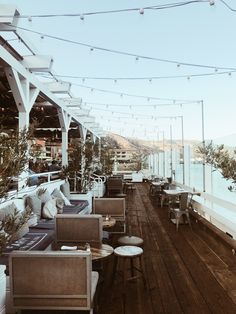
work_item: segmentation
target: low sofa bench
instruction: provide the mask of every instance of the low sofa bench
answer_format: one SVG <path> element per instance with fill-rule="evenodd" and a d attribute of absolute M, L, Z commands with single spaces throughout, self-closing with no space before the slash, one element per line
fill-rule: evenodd
<path fill-rule="evenodd" d="M 23 211 L 26 205 L 26 197 L 36 202 L 34 203 L 27 203 L 28 206 L 33 206 L 32 210 L 34 211 L 33 224 L 29 228 L 25 228 L 24 232 L 19 234 L 19 238 L 8 245 L 0 257 L 0 264 L 4 265 L 6 266 L 7 284 L 7 302 L 6 304 L 7 312 L 12 313 L 12 305 L 10 301 L 9 274 L 9 256 L 13 251 L 28 252 L 40 251 L 43 255 L 55 240 L 55 217 L 49 218 L 42 217 L 42 204 L 47 202 L 44 198 L 44 202 L 39 202 L 36 196 L 37 191 L 42 188 L 46 190 L 48 194 L 52 195 L 55 190 L 60 191 L 62 186 L 65 184 L 67 186 L 63 180 L 59 182 L 52 182 L 49 184 L 43 184 L 38 188 L 32 187 L 22 193 L 18 194 L 17 198 L 11 199 L 1 204 L 0 205 L 0 220 L 2 219 L 1 214 L 6 215 L 9 209 L 11 213 L 15 206 L 19 211 Z M 60 208 L 56 208 L 63 214 L 73 214 L 80 215 L 86 213 L 90 213 L 91 209 L 88 205 L 88 200 L 69 200 L 69 204 L 61 206 L 60 202 Z M 51 214 L 51 204 L 48 208 L 48 213 Z M 75 195 L 73 195 L 74 199 Z"/>

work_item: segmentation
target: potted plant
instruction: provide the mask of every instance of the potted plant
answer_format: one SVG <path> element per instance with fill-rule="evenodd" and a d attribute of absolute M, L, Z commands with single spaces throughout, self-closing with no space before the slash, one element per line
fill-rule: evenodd
<path fill-rule="evenodd" d="M 25 227 L 29 228 L 27 224 L 31 214 L 31 209 L 27 206 L 25 210 L 23 212 L 19 212 L 16 208 L 13 208 L 12 212 L 5 215 L 4 216 L 0 221 L 0 255 L 1 255 L 8 244 L 16 240 L 21 237 L 21 232 Z"/>
<path fill-rule="evenodd" d="M 24 171 L 29 163 L 30 158 L 37 156 L 38 152 L 34 149 L 31 148 L 34 146 L 32 139 L 33 139 L 33 124 L 29 129 L 25 129 L 21 131 L 13 131 L 6 133 L 4 129 L 0 129 L 0 199 L 4 201 L 7 195 L 12 183 L 13 178 L 19 179 L 19 175 Z"/>
<path fill-rule="evenodd" d="M 199 152 L 202 156 L 205 163 L 210 165 L 212 166 L 221 173 L 224 178 L 231 181 L 233 185 L 229 185 L 228 189 L 231 191 L 235 191 L 236 189 L 236 151 L 235 149 L 232 153 L 226 149 L 225 148 L 223 144 L 214 146 L 212 142 L 205 146 L 200 146 L 197 148 L 197 152 Z"/>

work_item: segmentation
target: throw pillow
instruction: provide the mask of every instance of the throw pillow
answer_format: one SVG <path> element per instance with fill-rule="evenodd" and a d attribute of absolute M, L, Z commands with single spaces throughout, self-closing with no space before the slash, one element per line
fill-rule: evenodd
<path fill-rule="evenodd" d="M 16 205 L 13 203 L 10 204 L 0 209 L 0 221 L 1 221 L 8 215 L 13 215 L 16 209 Z"/>
<path fill-rule="evenodd" d="M 45 189 L 43 192 L 42 189 L 39 191 L 38 191 L 37 195 L 39 199 L 40 199 L 42 203 L 46 203 L 48 201 L 52 199 L 52 197 L 49 192 L 49 191 Z"/>
<path fill-rule="evenodd" d="M 66 206 L 67 205 L 72 205 L 69 200 L 63 193 L 63 192 L 56 188 L 55 188 L 51 195 L 54 197 L 63 199 L 63 200 Z"/>
<path fill-rule="evenodd" d="M 38 222 L 37 215 L 35 213 L 31 213 L 30 217 L 28 221 L 28 226 L 31 227 L 36 226 Z"/>
<path fill-rule="evenodd" d="M 42 212 L 42 217 L 45 218 L 49 219 L 53 219 L 57 213 L 56 200 L 57 199 L 52 199 L 50 200 L 49 200 L 44 204 Z"/>
<path fill-rule="evenodd" d="M 38 221 L 41 217 L 41 213 L 42 201 L 35 195 L 30 195 L 28 196 L 27 196 L 25 200 L 26 206 L 28 205 L 32 210 L 32 212 L 36 214 L 37 215 L 37 219 Z"/>
<path fill-rule="evenodd" d="M 54 198 L 56 199 L 56 203 L 57 211 L 60 215 L 61 214 L 63 213 L 63 209 L 64 205 L 65 204 L 63 199 L 61 198 Z"/>
<path fill-rule="evenodd" d="M 69 199 L 70 199 L 70 186 L 68 181 L 65 182 L 65 183 L 60 186 L 60 188 L 64 195 Z"/>

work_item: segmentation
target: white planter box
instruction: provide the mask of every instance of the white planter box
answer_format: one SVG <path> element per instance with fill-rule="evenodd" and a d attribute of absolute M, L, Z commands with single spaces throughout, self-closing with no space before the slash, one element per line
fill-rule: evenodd
<path fill-rule="evenodd" d="M 90 214 L 92 211 L 92 203 L 93 195 L 92 191 L 88 191 L 90 192 L 80 194 L 78 193 L 71 193 L 70 195 L 70 199 L 73 200 L 87 200 L 89 204 L 87 208 L 85 208 L 82 212 L 81 210 L 80 214 Z"/>

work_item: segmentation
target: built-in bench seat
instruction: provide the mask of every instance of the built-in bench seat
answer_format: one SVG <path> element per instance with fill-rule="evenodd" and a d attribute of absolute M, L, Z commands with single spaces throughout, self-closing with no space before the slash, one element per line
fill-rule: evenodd
<path fill-rule="evenodd" d="M 40 250 L 44 251 L 54 241 L 55 235 L 55 217 L 59 208 L 56 209 L 55 216 L 50 218 L 43 218 L 42 215 L 43 211 L 42 210 L 50 197 L 49 203 L 53 196 L 53 192 L 57 189 L 59 191 L 60 186 L 56 187 L 54 185 L 54 189 L 45 189 L 45 195 L 41 194 L 41 202 L 37 194 L 37 190 L 31 193 L 24 195 L 20 198 L 13 200 L 8 201 L 6 206 L 0 209 L 3 214 L 6 209 L 5 215 L 12 214 L 15 207 L 18 211 L 23 211 L 25 206 L 27 205 L 31 207 L 33 211 L 33 215 L 37 216 L 36 223 L 29 225 L 29 229 L 26 228 L 20 239 L 17 239 L 7 246 L 0 258 L 0 264 L 8 266 L 8 257 L 10 252 L 14 250 Z M 60 214 L 68 214 L 73 215 L 82 213 L 87 211 L 88 205 L 88 200 L 72 200 L 70 203 L 68 199 L 69 205 L 63 205 Z M 48 214 L 49 216 L 53 213 L 49 205 L 49 210 Z M 0 219 L 2 219 L 1 214 L 0 215 Z"/>

